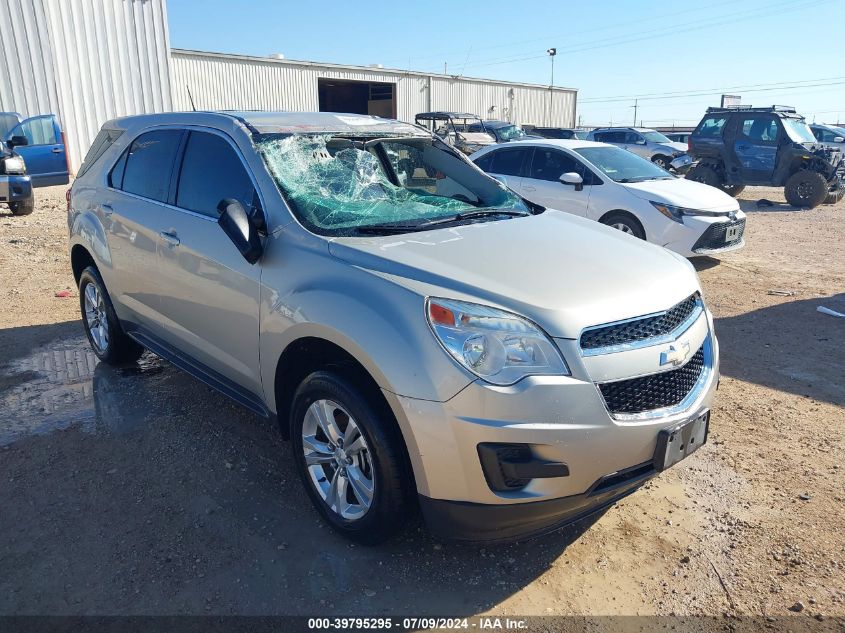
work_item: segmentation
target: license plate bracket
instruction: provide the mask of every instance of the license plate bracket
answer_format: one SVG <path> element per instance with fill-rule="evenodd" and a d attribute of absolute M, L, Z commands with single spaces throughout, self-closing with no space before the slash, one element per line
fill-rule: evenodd
<path fill-rule="evenodd" d="M 740 235 L 740 226 L 732 226 L 727 228 L 725 234 L 725 242 L 729 242 L 734 241 L 738 239 Z"/>
<path fill-rule="evenodd" d="M 668 468 L 679 462 L 691 454 L 706 442 L 708 434 L 710 411 L 705 411 L 694 418 L 686 421 L 672 428 L 661 430 L 658 434 L 657 445 L 653 459 L 655 470 L 659 472 Z"/>

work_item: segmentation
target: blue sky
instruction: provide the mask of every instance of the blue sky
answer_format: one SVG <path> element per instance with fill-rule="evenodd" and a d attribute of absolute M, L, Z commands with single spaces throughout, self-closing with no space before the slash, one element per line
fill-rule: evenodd
<path fill-rule="evenodd" d="M 265 56 L 279 51 L 291 59 L 365 65 L 380 62 L 384 67 L 443 72 L 445 62 L 451 74 L 548 84 L 552 68 L 546 49 L 556 46 L 555 84 L 579 88 L 579 118 L 584 125 L 632 123 L 634 98 L 639 96 L 637 119 L 648 126 L 696 124 L 707 105 L 717 105 L 721 92 L 741 95 L 744 103 L 765 106 L 773 103 L 794 105 L 811 121 L 845 121 L 845 0 L 715 0 L 705 3 L 615 0 L 522 2 L 486 1 L 366 2 L 247 0 L 168 0 L 171 47 Z"/>

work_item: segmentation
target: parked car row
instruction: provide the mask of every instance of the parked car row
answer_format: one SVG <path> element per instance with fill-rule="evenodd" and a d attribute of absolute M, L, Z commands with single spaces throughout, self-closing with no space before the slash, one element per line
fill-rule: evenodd
<path fill-rule="evenodd" d="M 332 528 L 365 544 L 380 542 L 399 530 L 417 506 L 430 529 L 445 538 L 496 542 L 535 535 L 581 518 L 622 498 L 705 443 L 719 374 L 718 345 L 695 271 L 686 258 L 592 220 L 655 233 L 684 251 L 697 238 L 694 232 L 742 218 L 735 201 L 716 189 L 676 178 L 649 161 L 615 146 L 587 141 L 527 140 L 481 148 L 471 162 L 460 150 L 420 127 L 380 118 L 326 113 L 198 112 L 132 116 L 105 123 L 68 194 L 69 257 L 79 290 L 81 318 L 94 353 L 105 363 L 130 363 L 148 348 L 279 426 L 292 442 L 297 471 L 315 507 Z M 609 208 L 632 208 L 643 217 L 641 226 L 623 215 L 605 217 Z M 568 196 L 569 210 L 580 204 L 586 218 L 552 208 Z M 484 173 L 481 164 L 513 188 Z"/>

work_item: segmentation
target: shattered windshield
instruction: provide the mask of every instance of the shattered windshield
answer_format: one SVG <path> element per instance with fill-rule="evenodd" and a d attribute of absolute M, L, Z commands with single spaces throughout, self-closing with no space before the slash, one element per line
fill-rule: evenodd
<path fill-rule="evenodd" d="M 314 232 L 329 235 L 356 235 L 368 227 L 409 228 L 438 219 L 453 217 L 485 210 L 529 213 L 526 203 L 506 188 L 449 151 L 435 145 L 431 138 L 410 138 L 354 139 L 340 136 L 299 134 L 295 135 L 264 135 L 257 143 L 258 150 L 298 219 Z"/>
<path fill-rule="evenodd" d="M 794 142 L 801 143 L 814 143 L 818 142 L 804 119 L 800 119 L 785 117 L 781 119 L 788 137 Z"/>

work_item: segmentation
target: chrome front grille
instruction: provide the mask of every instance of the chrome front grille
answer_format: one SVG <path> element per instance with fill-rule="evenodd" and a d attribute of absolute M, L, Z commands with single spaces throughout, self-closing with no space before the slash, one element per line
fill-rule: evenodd
<path fill-rule="evenodd" d="M 706 342 L 687 363 L 677 369 L 630 379 L 598 384 L 608 410 L 614 416 L 639 414 L 644 412 L 675 407 L 683 402 L 696 388 L 705 376 L 704 372 L 709 369 L 705 353 Z"/>
<path fill-rule="evenodd" d="M 638 343 L 656 344 L 662 339 L 672 335 L 694 321 L 702 310 L 701 297 L 696 293 L 666 311 L 623 321 L 592 327 L 583 331 L 580 338 L 580 346 L 585 355 L 611 352 Z"/>

